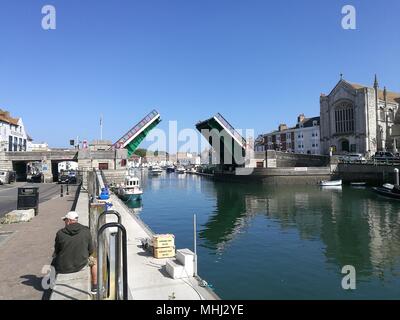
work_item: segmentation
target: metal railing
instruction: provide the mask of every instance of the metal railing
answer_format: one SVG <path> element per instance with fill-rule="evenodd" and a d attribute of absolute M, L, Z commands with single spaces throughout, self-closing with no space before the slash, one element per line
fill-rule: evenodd
<path fill-rule="evenodd" d="M 158 116 L 159 116 L 159 113 L 155 110 L 153 110 L 148 114 L 137 124 L 132 128 L 123 136 L 114 143 L 111 148 L 115 149 L 119 148 L 121 144 L 123 144 L 127 141 L 138 132 L 145 126 Z"/>
<path fill-rule="evenodd" d="M 125 227 L 121 223 L 115 222 L 103 224 L 99 229 L 97 236 L 97 245 L 98 263 L 97 278 L 98 282 L 97 299 L 100 300 L 113 298 L 117 300 L 128 300 L 127 254 L 127 235 Z M 107 256 L 107 251 L 104 246 L 105 240 L 101 238 L 105 230 L 111 228 L 119 228 L 115 240 L 115 249 L 114 266 L 111 266 L 110 256 Z M 114 291 L 116 292 L 110 294 L 110 284 L 112 281 L 112 270 L 114 270 Z M 120 271 L 122 268 L 122 293 L 119 289 L 119 285 L 121 282 Z M 122 260 L 121 262 L 120 255 L 122 249 Z M 104 266 L 109 270 L 103 270 Z M 122 232 L 122 238 L 119 236 Z M 106 278 L 106 286 L 104 278 Z"/>
<path fill-rule="evenodd" d="M 229 131 L 231 134 L 233 136 L 241 142 L 243 146 L 241 147 L 245 148 L 246 146 L 246 141 L 235 129 L 220 113 L 217 113 L 215 116 Z"/>
<path fill-rule="evenodd" d="M 380 166 L 378 165 L 395 166 L 400 166 L 400 159 L 388 159 L 384 160 L 378 159 L 356 160 L 353 160 L 339 159 L 339 163 L 344 164 L 354 164 L 371 165 Z"/>

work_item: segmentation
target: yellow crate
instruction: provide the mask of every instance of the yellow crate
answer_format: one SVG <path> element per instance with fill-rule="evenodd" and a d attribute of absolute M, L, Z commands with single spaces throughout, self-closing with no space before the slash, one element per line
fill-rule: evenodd
<path fill-rule="evenodd" d="M 162 248 L 173 247 L 175 246 L 174 239 L 175 238 L 173 234 L 156 234 L 153 236 L 152 243 L 153 247 L 158 248 Z"/>
<path fill-rule="evenodd" d="M 154 247 L 153 252 L 154 257 L 158 259 L 166 258 L 170 258 L 175 257 L 175 247 L 157 248 Z"/>

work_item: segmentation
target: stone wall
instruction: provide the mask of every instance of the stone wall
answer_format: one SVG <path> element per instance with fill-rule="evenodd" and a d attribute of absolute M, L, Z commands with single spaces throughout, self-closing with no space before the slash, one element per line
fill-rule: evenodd
<path fill-rule="evenodd" d="M 394 169 L 396 168 L 400 169 L 400 166 L 383 165 L 351 164 L 338 164 L 335 173 L 334 171 L 335 176 L 341 179 L 346 183 L 355 182 L 366 182 L 371 185 L 381 185 L 384 183 L 394 183 L 395 181 Z"/>
<path fill-rule="evenodd" d="M 292 168 L 255 168 L 249 171 L 249 168 L 237 168 L 236 173 L 226 173 L 228 172 L 221 173 L 215 172 L 214 179 L 218 181 L 228 181 L 244 183 L 259 183 L 275 185 L 281 184 L 284 185 L 314 185 L 323 180 L 331 180 L 331 174 L 330 167 L 306 167 L 302 168 L 298 167 Z"/>
<path fill-rule="evenodd" d="M 267 150 L 267 168 L 277 168 L 300 167 L 325 167 L 329 165 L 329 157 L 327 156 L 314 155 L 302 154 L 298 154 L 282 152 L 271 150 Z"/>

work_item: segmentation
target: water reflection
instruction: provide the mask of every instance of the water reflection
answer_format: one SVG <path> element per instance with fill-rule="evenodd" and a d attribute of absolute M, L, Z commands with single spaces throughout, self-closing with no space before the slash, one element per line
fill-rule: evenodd
<path fill-rule="evenodd" d="M 320 241 L 323 246 L 323 253 L 327 262 L 340 268 L 347 264 L 354 265 L 360 277 L 375 275 L 382 279 L 388 274 L 398 276 L 400 261 L 400 203 L 378 197 L 371 193 L 369 189 L 362 190 L 348 187 L 338 188 L 326 188 L 298 186 L 272 187 L 216 183 L 213 188 L 216 195 L 216 207 L 198 235 L 203 240 L 203 246 L 218 252 L 223 252 L 231 242 L 235 240 L 239 234 L 245 232 L 251 222 L 258 216 L 263 216 L 279 225 L 282 233 L 294 231 L 298 233 L 301 240 L 308 241 Z"/>

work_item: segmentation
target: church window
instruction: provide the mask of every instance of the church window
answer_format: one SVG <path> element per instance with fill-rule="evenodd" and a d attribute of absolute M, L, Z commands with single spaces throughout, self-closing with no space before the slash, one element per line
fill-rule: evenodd
<path fill-rule="evenodd" d="M 335 125 L 336 133 L 346 133 L 353 132 L 354 130 L 354 112 L 353 107 L 351 104 L 347 103 L 341 103 L 335 110 Z"/>
<path fill-rule="evenodd" d="M 394 112 L 391 108 L 388 113 L 388 121 L 389 121 L 393 122 L 394 120 Z"/>
<path fill-rule="evenodd" d="M 381 121 L 385 121 L 385 113 L 384 108 L 380 107 L 382 108 L 379 108 L 379 118 Z"/>

